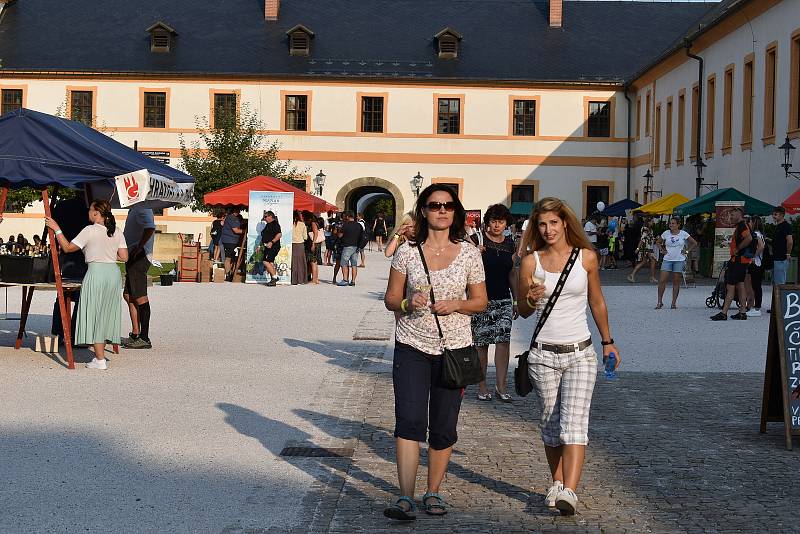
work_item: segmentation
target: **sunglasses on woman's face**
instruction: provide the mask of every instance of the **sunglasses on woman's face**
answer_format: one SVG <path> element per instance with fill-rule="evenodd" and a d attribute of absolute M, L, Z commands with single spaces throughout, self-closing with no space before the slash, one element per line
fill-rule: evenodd
<path fill-rule="evenodd" d="M 450 201 L 448 202 L 428 202 L 426 206 L 427 210 L 434 212 L 439 211 L 443 209 L 448 212 L 453 212 L 455 209 L 455 202 Z"/>

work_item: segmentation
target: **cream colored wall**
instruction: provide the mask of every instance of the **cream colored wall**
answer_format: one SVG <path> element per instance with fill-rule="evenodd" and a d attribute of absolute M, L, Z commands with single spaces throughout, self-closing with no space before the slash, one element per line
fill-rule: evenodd
<path fill-rule="evenodd" d="M 719 182 L 719 187 L 733 187 L 772 204 L 778 204 L 800 187 L 800 182 L 786 177 L 781 167 L 782 155 L 777 148 L 782 144 L 787 132 L 789 108 L 790 37 L 792 32 L 800 28 L 800 11 L 797 0 L 784 1 L 697 54 L 704 58 L 704 75 L 702 105 L 703 113 L 701 143 L 701 153 L 706 164 L 704 182 Z M 689 160 L 691 137 L 691 90 L 698 77 L 697 61 L 688 60 L 683 65 L 655 80 L 655 102 L 662 102 L 661 168 L 654 172 L 655 189 L 663 189 L 665 193 L 678 192 L 692 199 L 695 195 L 696 169 Z M 778 41 L 777 67 L 775 144 L 765 144 L 762 140 L 764 113 L 765 48 L 773 41 Z M 744 57 L 754 52 L 754 88 L 752 150 L 741 148 L 742 124 L 742 102 Z M 732 149 L 730 154 L 722 154 L 723 126 L 724 76 L 726 68 L 731 63 L 735 65 L 732 98 L 733 109 L 731 130 Z M 715 125 L 714 153 L 710 159 L 705 156 L 706 124 L 706 81 L 711 74 L 716 74 Z M 685 165 L 676 167 L 674 160 L 677 153 L 677 94 L 681 88 L 686 88 L 686 106 Z M 670 95 L 673 99 L 673 162 L 670 170 L 663 167 L 666 100 Z M 634 155 L 650 154 L 651 138 L 643 139 L 634 145 Z M 649 166 L 645 165 L 635 169 L 636 189 L 642 190 L 644 183 L 642 176 Z M 651 85 L 638 91 L 642 101 L 642 131 L 644 134 L 644 110 L 646 89 L 654 90 Z"/>
<path fill-rule="evenodd" d="M 540 196 L 553 195 L 564 197 L 580 211 L 583 180 L 610 180 L 615 182 L 614 200 L 625 197 L 625 155 L 626 103 L 621 94 L 610 91 L 578 89 L 545 89 L 419 86 L 368 84 L 354 85 L 284 83 L 157 82 L 130 80 L 15 80 L 14 84 L 28 84 L 27 106 L 52 114 L 64 100 L 67 86 L 96 86 L 97 126 L 123 144 L 142 148 L 173 151 L 172 165 L 178 165 L 179 134 L 190 144 L 198 138 L 195 128 L 196 116 L 207 117 L 210 111 L 210 90 L 240 92 L 242 103 L 258 113 L 272 138 L 281 143 L 283 157 L 290 157 L 299 169 L 313 176 L 322 168 L 328 178 L 323 197 L 333 203 L 339 190 L 353 179 L 372 176 L 390 180 L 404 193 L 406 207 L 413 202 L 409 181 L 419 170 L 426 178 L 447 177 L 464 179 L 463 196 L 467 208 L 482 209 L 494 202 L 506 202 L 507 179 L 540 180 Z M 615 141 L 584 141 L 584 99 L 587 95 L 603 99 L 616 97 Z M 311 91 L 310 132 L 280 133 L 281 91 Z M 358 93 L 388 93 L 386 135 L 357 134 Z M 539 98 L 538 138 L 515 138 L 509 136 L 509 96 Z M 434 125 L 434 95 L 464 95 L 464 118 L 461 136 L 435 136 Z M 140 89 L 169 89 L 169 114 L 167 130 L 140 129 Z M 193 223 L 181 219 L 200 216 L 192 212 L 171 210 L 164 222 L 170 231 L 194 231 Z M 12 224 L 29 225 L 29 221 L 21 219 Z M 347 152 L 346 161 L 337 161 Z M 196 224 L 204 229 L 207 221 Z M 509 158 L 525 158 L 523 162 Z"/>

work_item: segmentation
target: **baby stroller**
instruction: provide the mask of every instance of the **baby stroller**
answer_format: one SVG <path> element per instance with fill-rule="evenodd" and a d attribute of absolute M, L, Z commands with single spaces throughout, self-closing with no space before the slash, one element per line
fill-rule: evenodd
<path fill-rule="evenodd" d="M 725 280 L 726 272 L 730 263 L 728 260 L 723 266 L 721 270 L 716 284 L 715 285 L 711 295 L 706 300 L 706 306 L 709 308 L 717 307 L 718 309 L 722 309 L 726 293 L 726 285 Z M 734 299 L 738 305 L 739 301 L 738 294 L 734 294 Z"/>

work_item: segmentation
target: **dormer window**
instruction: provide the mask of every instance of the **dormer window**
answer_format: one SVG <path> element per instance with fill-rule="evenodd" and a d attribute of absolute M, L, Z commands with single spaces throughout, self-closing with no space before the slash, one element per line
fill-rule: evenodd
<path fill-rule="evenodd" d="M 151 34 L 151 52 L 162 53 L 170 52 L 174 44 L 173 40 L 177 33 L 172 27 L 163 22 L 159 21 L 154 24 L 145 31 Z"/>
<path fill-rule="evenodd" d="M 298 25 L 287 31 L 287 33 L 289 40 L 289 51 L 290 55 L 306 56 L 310 55 L 311 41 L 314 37 L 314 32 L 302 25 Z"/>
<path fill-rule="evenodd" d="M 458 57 L 459 43 L 463 36 L 458 32 L 449 27 L 443 29 L 434 36 L 437 43 L 438 57 L 444 59 L 453 59 Z"/>

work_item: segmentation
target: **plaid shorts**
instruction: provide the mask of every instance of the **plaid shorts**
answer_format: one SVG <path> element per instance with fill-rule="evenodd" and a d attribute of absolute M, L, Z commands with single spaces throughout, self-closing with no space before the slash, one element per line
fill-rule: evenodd
<path fill-rule="evenodd" d="M 529 372 L 541 411 L 540 426 L 543 441 L 546 446 L 555 447 L 567 444 L 588 445 L 588 431 L 591 400 L 598 370 L 597 356 L 593 345 L 583 350 L 566 353 L 555 353 L 532 348 L 529 355 Z"/>

